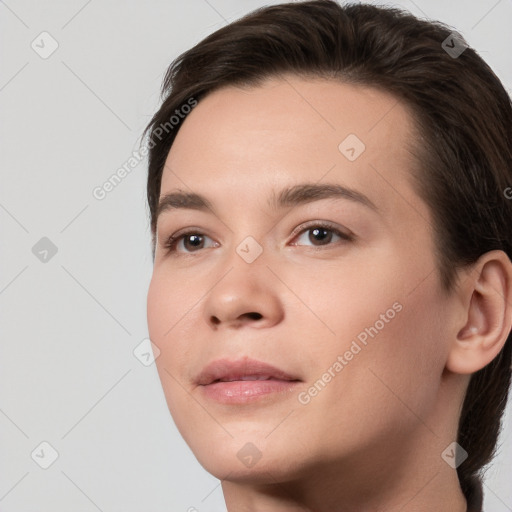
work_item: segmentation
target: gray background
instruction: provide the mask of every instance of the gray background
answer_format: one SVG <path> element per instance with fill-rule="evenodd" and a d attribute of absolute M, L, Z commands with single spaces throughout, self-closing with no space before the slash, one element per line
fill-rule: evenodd
<path fill-rule="evenodd" d="M 147 337 L 146 294 L 152 270 L 148 213 L 145 201 L 146 160 L 142 161 L 101 201 L 91 193 L 128 160 L 139 144 L 142 131 L 159 104 L 159 88 L 166 68 L 175 57 L 213 31 L 257 7 L 272 3 L 259 0 L 124 1 L 0 1 L 0 49 L 1 162 L 0 215 L 2 243 L 0 266 L 0 309 L 2 332 L 0 363 L 0 511 L 154 511 L 225 511 L 220 482 L 203 470 L 179 435 L 168 412 L 154 363 L 146 367 L 132 352 Z M 392 4 L 405 7 L 418 16 L 438 19 L 458 28 L 496 72 L 507 88 L 511 90 L 512 0 L 456 1 L 405 0 Z M 486 476 L 485 499 L 487 512 L 512 511 L 511 467 L 512 443 L 509 405 L 500 454 Z M 50 51 L 52 42 L 42 31 L 47 31 L 59 46 L 53 54 L 44 59 L 30 46 L 35 39 L 39 52 Z M 40 443 L 46 440 L 59 454 L 48 470 L 39 466 L 50 461 L 51 451 Z M 56 255 L 43 253 L 46 236 L 57 249 Z M 42 243 L 37 257 L 31 248 Z"/>

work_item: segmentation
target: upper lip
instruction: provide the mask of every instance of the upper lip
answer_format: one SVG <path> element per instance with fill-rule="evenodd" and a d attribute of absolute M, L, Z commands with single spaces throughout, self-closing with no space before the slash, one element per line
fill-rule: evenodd
<path fill-rule="evenodd" d="M 300 379 L 280 369 L 261 361 L 250 359 L 242 359 L 234 361 L 226 359 L 219 359 L 209 364 L 201 371 L 196 380 L 198 385 L 208 385 L 220 380 L 231 381 L 239 380 L 245 377 L 256 377 L 273 379 L 277 380 L 294 381 Z"/>

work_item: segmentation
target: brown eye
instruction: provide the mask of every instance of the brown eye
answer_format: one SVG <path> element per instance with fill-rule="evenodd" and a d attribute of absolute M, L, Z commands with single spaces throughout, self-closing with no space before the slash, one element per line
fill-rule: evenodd
<path fill-rule="evenodd" d="M 310 232 L 309 241 L 313 242 L 320 242 L 320 245 L 324 245 L 330 243 L 332 240 L 333 235 L 333 231 L 328 229 L 322 228 L 315 228 L 307 230 Z"/>
<path fill-rule="evenodd" d="M 189 234 L 191 235 L 185 235 L 183 238 L 183 244 L 185 248 L 190 249 L 190 248 L 194 249 L 201 248 L 201 246 L 204 242 L 204 237 L 201 235 L 193 234 Z"/>
<path fill-rule="evenodd" d="M 319 247 L 333 245 L 333 236 L 341 240 L 349 241 L 353 239 L 353 236 L 340 230 L 330 224 L 316 223 L 317 224 L 312 224 L 304 228 L 300 231 L 298 239 L 303 239 L 307 234 L 307 241 L 314 247 Z M 307 244 L 295 243 L 292 245 L 309 245 Z M 335 243 L 340 241 L 335 239 L 334 242 Z"/>
<path fill-rule="evenodd" d="M 174 235 L 170 236 L 165 244 L 167 251 L 172 253 L 179 252 L 187 253 L 194 252 L 198 252 L 199 250 L 204 248 L 205 239 L 210 238 L 198 232 L 194 232 L 190 231 L 190 232 L 183 233 L 178 235 Z M 178 250 L 179 243 L 185 249 Z"/>

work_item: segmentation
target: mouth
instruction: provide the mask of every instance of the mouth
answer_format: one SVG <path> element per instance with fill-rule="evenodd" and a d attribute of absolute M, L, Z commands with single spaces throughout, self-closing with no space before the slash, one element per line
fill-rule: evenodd
<path fill-rule="evenodd" d="M 242 375 L 238 377 L 225 377 L 214 381 L 210 384 L 218 382 L 224 382 L 245 381 L 253 381 L 276 380 L 285 380 L 283 379 L 277 379 L 273 376 L 257 375 Z"/>
<path fill-rule="evenodd" d="M 299 378 L 269 364 L 254 360 L 246 359 L 235 361 L 224 359 L 215 361 L 206 367 L 198 376 L 197 383 L 205 397 L 216 402 L 227 404 L 242 404 L 256 401 L 264 397 L 283 398 L 301 381 Z"/>

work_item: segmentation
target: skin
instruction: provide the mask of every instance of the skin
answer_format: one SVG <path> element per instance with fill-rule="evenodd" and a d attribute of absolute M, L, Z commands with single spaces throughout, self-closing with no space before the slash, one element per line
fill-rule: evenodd
<path fill-rule="evenodd" d="M 151 340 L 161 351 L 156 363 L 168 406 L 178 429 L 204 468 L 221 480 L 228 511 L 415 511 L 464 512 L 467 507 L 454 470 L 440 455 L 456 439 L 459 409 L 471 373 L 485 366 L 499 352 L 511 327 L 511 263 L 502 251 L 487 252 L 476 264 L 461 272 L 458 288 L 449 295 L 442 290 L 435 262 L 431 213 L 413 189 L 409 171 L 416 163 L 406 144 L 413 135 L 413 123 L 408 110 L 391 95 L 369 88 L 325 80 L 283 76 L 250 88 L 223 88 L 202 99 L 182 125 L 166 161 L 160 195 L 179 190 L 204 194 L 215 211 L 175 210 L 163 213 L 158 220 L 154 270 L 148 293 L 148 327 Z M 235 360 L 247 356 L 270 363 L 302 379 L 292 392 L 243 405 L 224 405 L 206 398 L 193 379 L 208 362 L 225 357 Z M 356 189 L 371 199 L 378 211 L 346 199 L 324 199 L 279 210 L 271 210 L 266 203 L 272 192 L 301 182 L 335 183 Z M 307 405 L 300 403 L 297 395 L 310 389 L 365 328 L 372 326 L 396 302 L 403 307 Z M 314 228 L 292 235 L 293 230 L 309 221 L 328 221 L 356 236 L 353 242 L 334 236 L 324 245 L 311 234 Z M 176 253 L 166 253 L 165 239 L 186 227 L 205 237 L 201 249 L 179 242 Z M 367 146 L 357 160 L 349 161 L 337 147 L 352 132 Z M 264 252 L 250 264 L 244 261 L 235 249 L 248 235 L 256 239 Z M 252 468 L 242 463 L 236 453 L 250 441 L 262 455 Z"/>

